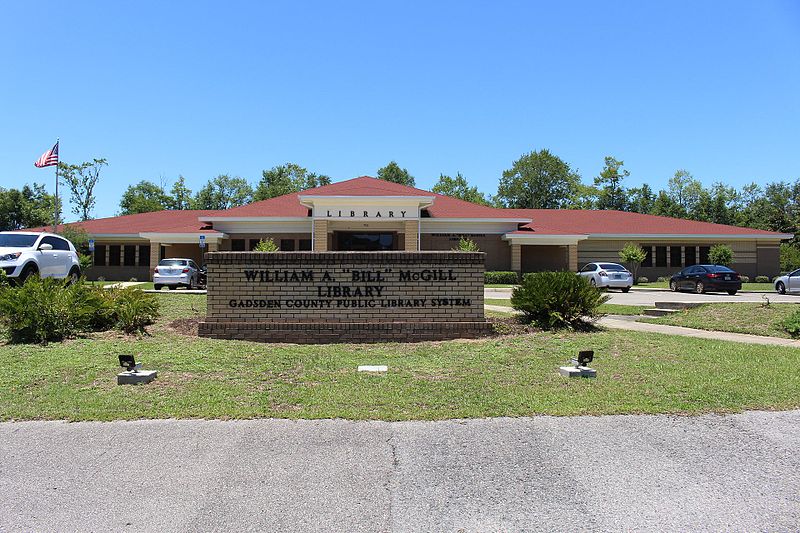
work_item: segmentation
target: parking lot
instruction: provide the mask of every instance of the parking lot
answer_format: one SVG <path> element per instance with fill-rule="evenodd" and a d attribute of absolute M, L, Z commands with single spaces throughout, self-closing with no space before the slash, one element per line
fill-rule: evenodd
<path fill-rule="evenodd" d="M 772 303 L 800 303 L 800 295 L 781 295 L 777 293 L 751 292 L 741 292 L 733 296 L 723 293 L 715 293 L 699 294 L 688 292 L 680 292 L 674 293 L 668 290 L 644 289 L 634 289 L 627 293 L 615 290 L 606 292 L 610 297 L 609 303 L 624 305 L 651 306 L 658 302 L 712 303 L 737 303 L 754 302 L 759 303 L 764 302 L 766 297 Z M 484 291 L 485 298 L 510 298 L 512 290 L 511 288 L 489 288 Z"/>

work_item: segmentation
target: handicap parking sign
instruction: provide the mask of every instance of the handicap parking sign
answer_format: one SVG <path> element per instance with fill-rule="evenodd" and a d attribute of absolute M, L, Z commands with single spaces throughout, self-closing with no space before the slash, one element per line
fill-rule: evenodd
<path fill-rule="evenodd" d="M 89 239 L 88 242 L 88 247 L 90 252 L 94 252 L 95 250 L 95 240 L 93 239 Z"/>
<path fill-rule="evenodd" d="M 200 235 L 199 238 L 199 245 L 201 248 L 205 248 L 206 245 L 205 240 L 205 235 Z"/>

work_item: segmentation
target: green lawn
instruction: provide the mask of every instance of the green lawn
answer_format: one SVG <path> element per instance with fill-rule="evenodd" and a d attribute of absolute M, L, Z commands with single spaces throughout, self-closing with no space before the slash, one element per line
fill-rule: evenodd
<path fill-rule="evenodd" d="M 775 292 L 774 285 L 771 283 L 758 283 L 752 282 L 750 283 L 744 283 L 742 289 L 743 291 L 764 292 Z M 670 285 L 666 282 L 654 282 L 637 284 L 634 288 L 657 288 L 668 289 Z"/>
<path fill-rule="evenodd" d="M 511 284 L 485 284 L 485 288 L 512 288 L 516 286 L 517 285 Z"/>
<path fill-rule="evenodd" d="M 624 305 L 616 304 L 602 304 L 599 309 L 600 312 L 606 314 L 629 315 L 640 315 L 647 306 Z M 510 299 L 486 298 L 483 302 L 488 305 L 503 306 L 510 307 Z"/>
<path fill-rule="evenodd" d="M 792 337 L 780 326 L 784 319 L 794 312 L 800 309 L 800 304 L 770 304 L 767 308 L 758 303 L 719 303 L 717 304 L 707 304 L 663 317 L 642 319 L 642 321 L 654 323 L 681 326 L 699 329 L 721 331 L 788 338 Z"/>
<path fill-rule="evenodd" d="M 800 407 L 800 350 L 719 342 L 652 334 L 617 331 L 590 333 L 543 333 L 465 341 L 407 344 L 300 346 L 202 339 L 181 335 L 167 326 L 170 320 L 204 312 L 205 296 L 187 295 L 181 299 L 159 294 L 166 315 L 152 328 L 152 335 L 138 338 L 111 332 L 48 346 L 0 345 L 0 420 L 46 419 L 93 420 L 152 418 L 332 418 L 398 420 L 501 416 L 637 413 L 672 413 L 727 412 L 745 409 L 791 409 Z M 117 354 L 133 351 L 146 367 L 159 370 L 159 378 L 149 386 L 116 386 Z M 559 376 L 556 369 L 581 349 L 594 349 L 597 380 L 568 380 Z M 387 364 L 391 370 L 386 375 L 366 375 L 355 372 L 358 364 Z"/>

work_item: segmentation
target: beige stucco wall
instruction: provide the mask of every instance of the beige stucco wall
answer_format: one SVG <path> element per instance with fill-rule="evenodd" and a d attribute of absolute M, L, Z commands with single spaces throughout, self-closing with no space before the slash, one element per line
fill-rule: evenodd
<path fill-rule="evenodd" d="M 659 277 L 669 276 L 680 270 L 686 265 L 685 256 L 685 247 L 712 246 L 716 244 L 728 244 L 734 252 L 734 261 L 731 267 L 741 274 L 753 277 L 760 275 L 772 276 L 777 275 L 779 268 L 779 243 L 758 243 L 754 240 L 711 241 L 694 239 L 670 240 L 660 240 L 652 239 L 635 241 L 627 240 L 600 240 L 591 239 L 578 242 L 578 269 L 589 262 L 604 261 L 620 263 L 620 259 L 618 253 L 624 246 L 626 242 L 635 242 L 643 247 L 668 246 L 682 246 L 682 259 L 680 267 L 674 266 L 659 267 L 655 266 L 655 252 L 653 252 L 654 267 L 639 267 L 638 275 L 647 277 L 653 280 Z M 699 262 L 699 249 L 696 253 Z"/>

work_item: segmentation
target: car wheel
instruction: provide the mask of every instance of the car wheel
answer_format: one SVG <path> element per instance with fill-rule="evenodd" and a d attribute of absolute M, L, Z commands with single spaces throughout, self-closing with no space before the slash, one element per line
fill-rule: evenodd
<path fill-rule="evenodd" d="M 190 290 L 192 290 L 196 289 L 196 282 L 195 278 L 191 278 L 189 284 L 187 288 Z"/>
<path fill-rule="evenodd" d="M 678 290 L 677 282 L 673 280 L 671 280 L 669 284 L 669 287 L 672 292 L 677 292 Z"/>
<path fill-rule="evenodd" d="M 701 282 L 697 282 L 695 288 L 695 292 L 698 294 L 704 294 L 706 291 L 704 284 Z"/>
<path fill-rule="evenodd" d="M 77 268 L 73 268 L 68 275 L 66 284 L 71 285 L 78 282 L 80 278 L 80 270 Z"/>
<path fill-rule="evenodd" d="M 627 293 L 629 292 L 631 288 L 629 287 L 625 287 L 621 288 L 621 290 L 623 293 Z"/>
<path fill-rule="evenodd" d="M 732 296 L 737 294 L 738 291 L 736 290 L 727 290 L 728 294 Z"/>
<path fill-rule="evenodd" d="M 154 284 L 154 290 L 159 291 L 161 290 L 163 286 L 158 284 Z"/>
<path fill-rule="evenodd" d="M 778 282 L 776 285 L 776 289 L 779 294 L 785 294 L 786 292 L 786 290 L 785 286 L 783 282 Z"/>
<path fill-rule="evenodd" d="M 168 290 L 172 291 L 170 290 L 174 290 L 178 287 L 175 285 L 167 285 L 168 289 Z"/>
<path fill-rule="evenodd" d="M 590 278 L 590 284 L 592 287 L 596 287 L 596 282 L 594 278 Z"/>
<path fill-rule="evenodd" d="M 25 266 L 18 279 L 20 284 L 24 284 L 25 282 L 30 276 L 39 274 L 38 268 L 34 265 L 30 264 Z"/>

